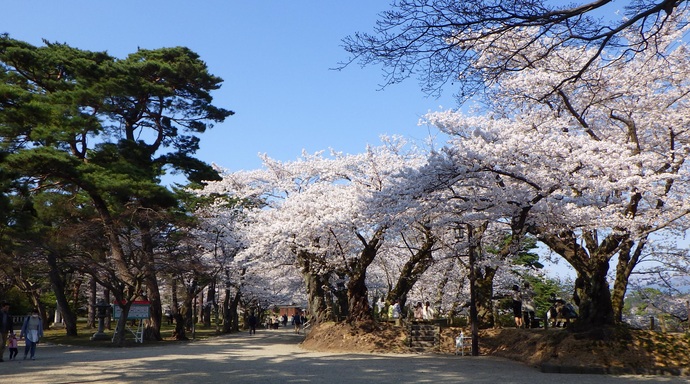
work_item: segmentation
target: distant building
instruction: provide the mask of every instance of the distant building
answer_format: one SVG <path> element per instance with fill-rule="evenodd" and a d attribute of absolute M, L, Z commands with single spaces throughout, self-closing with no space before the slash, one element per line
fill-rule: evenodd
<path fill-rule="evenodd" d="M 290 317 L 298 312 L 302 311 L 304 309 L 300 306 L 294 305 L 280 305 L 278 306 L 279 312 L 279 316 L 286 315 L 287 315 L 289 319 Z"/>

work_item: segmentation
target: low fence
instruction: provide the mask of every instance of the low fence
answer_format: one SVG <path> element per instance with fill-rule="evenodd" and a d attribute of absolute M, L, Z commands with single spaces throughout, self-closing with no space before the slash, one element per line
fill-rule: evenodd
<path fill-rule="evenodd" d="M 16 331 L 17 327 L 17 326 L 21 328 L 22 324 L 23 326 L 24 319 L 28 316 L 24 315 L 13 315 L 12 317 L 13 327 Z"/>

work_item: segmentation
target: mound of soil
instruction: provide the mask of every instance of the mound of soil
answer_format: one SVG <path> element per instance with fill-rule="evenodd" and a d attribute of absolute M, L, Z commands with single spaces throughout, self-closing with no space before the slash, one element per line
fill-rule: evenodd
<path fill-rule="evenodd" d="M 531 329 L 493 329 L 484 331 L 480 337 L 480 343 L 483 354 L 506 357 L 537 367 L 551 366 L 568 367 L 601 368 L 600 372 L 680 374 L 690 374 L 687 370 L 690 360 L 690 335 L 626 329 L 597 330 L 585 333 L 575 333 L 560 329 Z"/>
<path fill-rule="evenodd" d="M 687 374 L 690 361 L 690 334 L 667 333 L 619 328 L 577 333 L 562 329 L 523 329 L 505 328 L 481 330 L 479 340 L 480 354 L 503 357 L 541 368 L 548 366 L 600 368 L 601 372 Z M 308 350 L 359 353 L 409 353 L 405 327 L 397 327 L 388 323 L 370 323 L 354 325 L 342 323 L 324 323 L 311 330 L 301 346 Z M 443 327 L 440 334 L 441 343 L 436 353 L 454 354 L 455 350 L 454 338 L 460 333 L 461 328 Z M 469 335 L 469 329 L 463 329 L 465 335 Z"/>
<path fill-rule="evenodd" d="M 396 327 L 388 323 L 367 323 L 355 325 L 328 322 L 320 324 L 310 331 L 301 346 L 305 349 L 324 352 L 378 353 L 405 353 L 409 352 L 406 342 L 407 338 L 404 327 Z"/>

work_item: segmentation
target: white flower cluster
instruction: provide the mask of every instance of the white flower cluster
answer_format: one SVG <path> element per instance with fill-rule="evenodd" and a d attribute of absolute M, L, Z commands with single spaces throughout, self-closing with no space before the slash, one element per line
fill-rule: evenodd
<path fill-rule="evenodd" d="M 582 238 L 576 240 L 583 253 L 600 254 L 606 238 L 613 235 L 621 245 L 623 238 L 641 248 L 665 233 L 681 233 L 688 229 L 690 208 L 690 176 L 687 162 L 690 151 L 690 56 L 676 29 L 657 35 L 659 51 L 638 52 L 631 61 L 610 61 L 600 55 L 576 81 L 563 83 L 592 56 L 584 48 L 561 46 L 550 61 L 538 60 L 533 68 L 491 79 L 488 108 L 482 115 L 448 111 L 429 113 L 424 119 L 449 137 L 443 149 L 426 153 L 407 150 L 405 141 L 396 138 L 358 154 L 304 154 L 298 161 L 282 162 L 263 156 L 264 169 L 223 174 L 223 181 L 209 183 L 202 193 L 229 195 L 246 202 L 241 225 L 232 226 L 246 244 L 243 254 L 264 272 L 276 265 L 298 265 L 296 255 L 309 254 L 323 271 L 346 271 L 360 255 L 366 239 L 385 233 L 377 258 L 370 269 L 372 286 L 389 287 L 414 248 L 423 241 L 418 223 L 431 228 L 439 245 L 434 249 L 436 262 L 412 293 L 417 299 L 429 298 L 449 272 L 457 282 L 464 278 L 467 270 L 449 257 L 458 250 L 450 246 L 449 229 L 458 222 L 487 226 L 482 244 L 500 243 L 507 234 L 516 233 L 518 219 L 525 218 L 521 228 L 538 236 L 558 236 L 565 231 Z M 514 36 L 492 42 L 482 53 L 480 66 L 491 67 L 492 60 L 499 64 L 514 46 L 536 37 L 528 28 Z M 480 262 L 506 271 L 505 257 L 492 259 L 491 254 L 484 251 Z M 580 273 L 591 267 L 572 255 L 568 259 Z M 209 215 L 210 220 L 226 220 L 221 206 Z M 612 258 L 621 248 L 608 249 L 605 258 Z M 446 291 L 456 300 L 461 287 Z M 531 60 L 528 54 L 513 60 Z M 537 56 L 539 44 L 531 46 Z"/>

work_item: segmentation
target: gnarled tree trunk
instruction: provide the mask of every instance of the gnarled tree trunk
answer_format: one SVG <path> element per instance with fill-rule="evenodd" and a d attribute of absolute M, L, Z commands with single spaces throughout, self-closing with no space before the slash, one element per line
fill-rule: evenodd
<path fill-rule="evenodd" d="M 627 289 L 630 276 L 638 262 L 645 246 L 647 242 L 647 236 L 645 236 L 638 242 L 636 247 L 632 241 L 628 240 L 624 241 L 618 254 L 618 260 L 616 268 L 616 278 L 614 284 L 614 288 L 612 296 L 612 303 L 615 321 L 619 323 L 622 322 L 622 316 L 624 304 L 624 300 Z"/>
<path fill-rule="evenodd" d="M 366 284 L 366 275 L 367 269 L 374 259 L 378 250 L 382 244 L 382 237 L 385 229 L 379 229 L 368 242 L 360 233 L 356 234 L 364 246 L 358 257 L 350 260 L 347 271 L 349 279 L 347 283 L 348 304 L 349 312 L 346 321 L 350 323 L 361 321 L 373 321 L 373 312 L 369 304 L 368 297 L 368 290 Z"/>
<path fill-rule="evenodd" d="M 335 321 L 334 312 L 332 309 L 332 300 L 330 296 L 330 284 L 327 274 L 318 274 L 312 266 L 312 260 L 314 256 L 305 251 L 299 251 L 297 257 L 298 261 L 307 292 L 308 309 L 311 317 L 311 322 L 318 323 L 325 321 Z"/>
<path fill-rule="evenodd" d="M 491 267 L 485 267 L 483 268 L 477 268 L 475 274 L 476 278 L 475 282 L 476 302 L 478 326 L 480 329 L 493 328 L 495 323 L 493 308 L 493 282 L 496 271 L 496 269 Z"/>
<path fill-rule="evenodd" d="M 584 237 L 587 249 L 583 248 L 577 243 L 575 235 L 572 231 L 565 231 L 559 234 L 549 234 L 540 236 L 540 240 L 546 244 L 570 263 L 576 271 L 578 276 L 575 289 L 574 298 L 579 310 L 579 315 L 575 324 L 577 329 L 588 329 L 615 324 L 615 319 L 609 286 L 607 280 L 610 259 L 618 251 L 618 247 L 623 239 L 624 235 L 609 235 L 599 243 L 595 232 L 585 232 Z"/>

